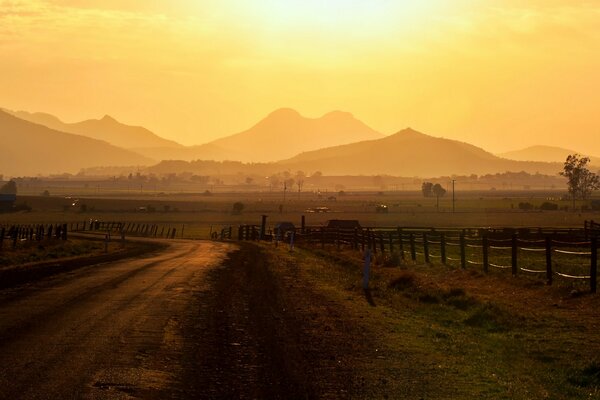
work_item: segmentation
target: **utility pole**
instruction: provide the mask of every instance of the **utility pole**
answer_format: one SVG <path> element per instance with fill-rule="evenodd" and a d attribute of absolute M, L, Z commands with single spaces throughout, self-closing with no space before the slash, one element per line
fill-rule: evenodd
<path fill-rule="evenodd" d="M 452 211 L 454 214 L 455 210 L 455 181 L 453 178 L 452 183 Z"/>

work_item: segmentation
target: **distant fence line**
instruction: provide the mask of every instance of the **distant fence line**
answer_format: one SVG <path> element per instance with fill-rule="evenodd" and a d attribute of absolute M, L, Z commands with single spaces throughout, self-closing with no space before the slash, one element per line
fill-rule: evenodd
<path fill-rule="evenodd" d="M 340 229 L 321 227 L 308 227 L 294 230 L 294 242 L 299 245 L 324 249 L 334 247 L 338 249 L 346 248 L 361 251 L 369 250 L 373 254 L 394 254 L 404 261 L 431 263 L 435 260 L 444 265 L 456 266 L 465 269 L 469 267 L 477 267 L 487 274 L 492 269 L 509 270 L 513 276 L 524 274 L 544 275 L 547 284 L 552 284 L 555 277 L 578 280 L 589 280 L 590 291 L 595 294 L 597 283 L 597 254 L 600 225 L 589 221 L 583 229 L 573 228 L 496 228 L 492 229 L 480 228 L 445 229 L 404 227 Z M 239 227 L 238 240 L 277 240 L 271 233 L 264 234 L 261 238 L 261 227 L 256 225 L 244 225 Z"/>
<path fill-rule="evenodd" d="M 144 223 L 139 223 L 91 220 L 90 221 L 76 222 L 70 224 L 72 232 L 98 232 L 124 235 L 133 236 L 153 238 L 161 238 L 174 239 L 178 232 L 177 228 L 167 225 Z M 182 233 L 185 226 L 182 226 Z"/>
<path fill-rule="evenodd" d="M 29 242 L 39 242 L 43 240 L 49 240 L 53 239 L 60 240 L 67 240 L 68 230 L 67 224 L 26 224 L 22 225 L 0 225 L 0 251 L 5 247 L 5 242 L 8 242 L 12 244 L 12 248 L 16 248 L 18 243 Z"/>

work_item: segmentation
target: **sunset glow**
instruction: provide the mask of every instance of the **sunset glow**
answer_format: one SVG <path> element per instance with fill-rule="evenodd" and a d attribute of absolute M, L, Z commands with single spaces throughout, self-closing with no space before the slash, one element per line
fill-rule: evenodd
<path fill-rule="evenodd" d="M 71 122 L 110 114 L 125 122 L 146 127 L 167 138 L 186 144 L 199 144 L 246 129 L 274 109 L 287 106 L 314 118 L 333 110 L 345 110 L 386 135 L 409 126 L 429 134 L 467 141 L 496 153 L 538 143 L 564 146 L 600 154 L 598 107 L 600 103 L 600 6 L 592 2 L 554 1 L 399 1 L 383 0 L 367 1 L 183 0 L 168 2 L 126 1 L 30 0 L 0 1 L 0 107 L 49 112 Z"/>

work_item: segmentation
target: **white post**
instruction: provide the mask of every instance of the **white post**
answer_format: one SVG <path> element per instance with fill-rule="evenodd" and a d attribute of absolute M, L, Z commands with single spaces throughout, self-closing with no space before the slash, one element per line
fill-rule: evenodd
<path fill-rule="evenodd" d="M 291 232 L 290 239 L 290 251 L 293 251 L 294 249 L 294 240 L 295 232 Z"/>
<path fill-rule="evenodd" d="M 372 250 L 368 249 L 365 252 L 365 259 L 363 275 L 363 289 L 366 290 L 369 288 L 370 266 L 371 260 L 371 251 Z"/>

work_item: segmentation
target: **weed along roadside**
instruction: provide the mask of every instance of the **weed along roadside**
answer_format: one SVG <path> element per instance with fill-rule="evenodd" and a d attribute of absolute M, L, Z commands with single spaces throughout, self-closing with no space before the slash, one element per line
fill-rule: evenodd
<path fill-rule="evenodd" d="M 309 293 L 316 293 L 343 316 L 343 323 L 365 333 L 369 340 L 347 359 L 363 384 L 357 394 L 371 393 L 374 398 L 459 398 L 520 399 L 543 398 L 567 399 L 578 398 L 600 398 L 600 328 L 598 296 L 572 286 L 549 286 L 541 282 L 524 278 L 508 279 L 502 274 L 486 273 L 479 269 L 462 269 L 435 262 L 410 262 L 399 265 L 391 256 L 374 255 L 370 268 L 369 287 L 365 290 L 365 259 L 362 252 L 335 247 L 323 249 L 319 246 L 297 246 L 294 251 L 268 243 L 258 245 L 267 256 L 276 273 Z M 356 342 L 356 338 L 339 331 L 340 340 Z"/>
<path fill-rule="evenodd" d="M 166 246 L 164 243 L 156 242 L 133 240 L 110 239 L 109 235 L 92 235 L 70 234 L 69 239 L 38 240 L 22 240 L 18 246 L 3 249 L 0 253 L 0 288 L 10 287 L 83 267 L 139 256 L 162 249 Z"/>

